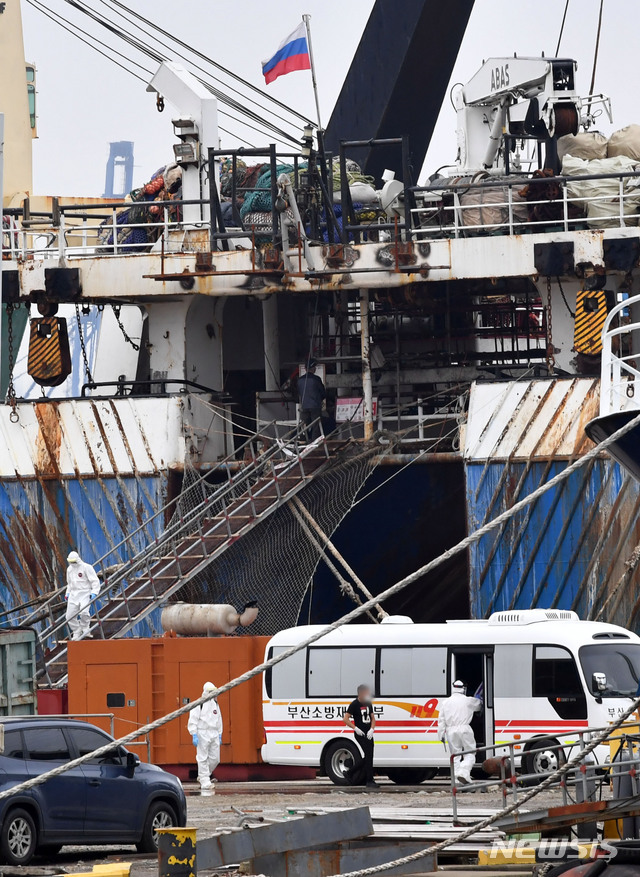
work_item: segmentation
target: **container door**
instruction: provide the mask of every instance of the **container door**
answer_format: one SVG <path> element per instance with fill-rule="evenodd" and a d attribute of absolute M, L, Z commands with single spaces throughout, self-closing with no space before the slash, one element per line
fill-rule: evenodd
<path fill-rule="evenodd" d="M 209 680 L 219 687 L 231 680 L 230 663 L 226 661 L 184 662 L 180 664 L 180 703 L 184 704 L 196 700 L 201 696 L 204 683 Z M 234 717 L 231 713 L 231 701 L 230 692 L 224 692 L 218 701 L 223 721 L 223 735 L 221 755 L 224 762 L 225 747 L 231 742 L 231 728 Z M 187 729 L 188 713 L 180 720 L 180 744 L 192 745 L 191 736 Z M 240 733 L 244 733 L 250 718 L 246 715 L 237 716 Z M 195 762 L 195 748 L 193 758 Z"/>
<path fill-rule="evenodd" d="M 36 712 L 35 675 L 35 634 L 31 632 L 15 632 L 8 632 L 2 636 L 2 649 L 3 653 L 2 670 L 3 675 L 0 696 L 0 713 L 4 715 L 32 715 Z"/>
<path fill-rule="evenodd" d="M 87 713 L 112 713 L 114 717 L 114 724 L 112 733 L 110 718 L 106 717 L 90 718 L 91 722 L 117 738 L 131 732 L 137 724 L 143 724 L 146 716 L 141 723 L 138 714 L 138 667 L 136 663 L 115 665 L 103 664 L 88 664 L 86 668 Z M 146 744 L 142 745 L 133 745 L 132 750 L 143 760 L 147 760 Z"/>

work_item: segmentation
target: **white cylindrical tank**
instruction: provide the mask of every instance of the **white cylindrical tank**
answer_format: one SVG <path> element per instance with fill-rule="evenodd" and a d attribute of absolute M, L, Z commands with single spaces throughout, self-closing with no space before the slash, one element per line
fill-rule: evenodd
<path fill-rule="evenodd" d="M 258 614 L 258 606 L 254 603 L 247 604 L 241 612 L 231 605 L 225 604 L 192 604 L 182 602 L 169 604 L 163 609 L 161 616 L 161 623 L 164 630 L 187 636 L 199 636 L 213 634 L 233 634 L 238 626 L 246 627 L 255 621 Z"/>

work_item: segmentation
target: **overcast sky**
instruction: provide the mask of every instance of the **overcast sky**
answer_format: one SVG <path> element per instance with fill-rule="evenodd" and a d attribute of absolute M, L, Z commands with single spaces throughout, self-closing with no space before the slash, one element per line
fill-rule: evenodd
<path fill-rule="evenodd" d="M 37 194 L 97 196 L 103 192 L 109 141 L 134 140 L 136 185 L 146 181 L 157 168 L 172 159 L 171 107 L 161 114 L 156 111 L 154 96 L 146 92 L 144 84 L 96 53 L 22 0 L 26 55 L 37 67 L 39 140 L 34 145 L 34 189 Z M 259 64 L 298 23 L 303 12 L 310 12 L 323 119 L 328 119 L 372 7 L 374 0 L 244 0 L 234 3 L 205 0 L 128 0 L 127 5 L 200 51 L 309 116 L 315 116 L 309 72 L 292 73 L 265 87 Z M 476 0 L 451 82 L 467 81 L 486 57 L 499 56 L 554 54 L 565 0 Z M 606 133 L 640 119 L 637 97 L 637 36 L 640 31 L 640 1 L 604 0 L 604 15 L 595 91 L 606 91 L 613 100 L 614 126 L 603 119 L 601 127 Z M 588 94 L 600 0 L 571 0 L 560 54 L 578 59 L 578 91 Z M 425 166 L 425 173 L 454 160 L 456 147 L 454 114 L 448 99 L 444 102 Z M 61 0 L 43 0 L 44 6 L 150 68 L 156 67 Z M 221 124 L 258 145 L 268 142 L 268 136 L 249 131 L 233 120 L 221 118 Z M 123 24 L 110 0 L 84 0 L 116 23 Z M 416 113 L 420 111 L 420 91 L 427 85 L 415 82 Z M 230 136 L 222 133 L 223 146 L 240 145 Z M 402 13 L 403 0 L 397 0 L 398 14 Z"/>

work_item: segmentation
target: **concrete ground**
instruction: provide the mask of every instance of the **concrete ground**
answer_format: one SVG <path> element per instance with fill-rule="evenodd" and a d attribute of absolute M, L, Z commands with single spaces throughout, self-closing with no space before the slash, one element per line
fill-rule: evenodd
<path fill-rule="evenodd" d="M 442 811 L 451 807 L 451 795 L 446 779 L 411 787 L 398 787 L 383 779 L 379 790 L 366 790 L 362 788 L 339 788 L 322 778 L 311 782 L 217 783 L 213 793 L 201 792 L 196 784 L 185 784 L 188 807 L 188 825 L 198 829 L 197 839 L 209 837 L 219 829 L 237 826 L 244 814 L 254 818 L 274 819 L 283 817 L 289 809 L 346 808 L 366 805 L 387 808 L 433 808 Z M 49 874 L 75 873 L 92 870 L 95 864 L 119 861 L 132 861 L 132 877 L 149 877 L 158 873 L 156 859 L 138 855 L 133 847 L 66 847 L 52 860 L 34 860 L 34 868 L 24 869 L 23 873 L 39 877 Z M 478 810 L 501 809 L 503 797 L 494 790 L 484 793 L 467 793 L 460 798 L 460 808 L 469 811 Z M 529 807 L 536 809 L 561 804 L 560 791 L 541 793 Z M 463 877 L 463 873 L 457 868 L 455 877 Z M 488 871 L 483 869 L 482 874 L 489 875 Z M 38 875 L 37 868 L 43 869 Z"/>

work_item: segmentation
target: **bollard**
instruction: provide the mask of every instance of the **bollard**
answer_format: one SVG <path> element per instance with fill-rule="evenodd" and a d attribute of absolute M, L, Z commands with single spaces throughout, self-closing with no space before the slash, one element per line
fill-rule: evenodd
<path fill-rule="evenodd" d="M 196 829 L 188 827 L 183 828 L 174 827 L 158 830 L 159 839 L 158 850 L 158 877 L 196 877 L 197 872 L 196 849 Z"/>

